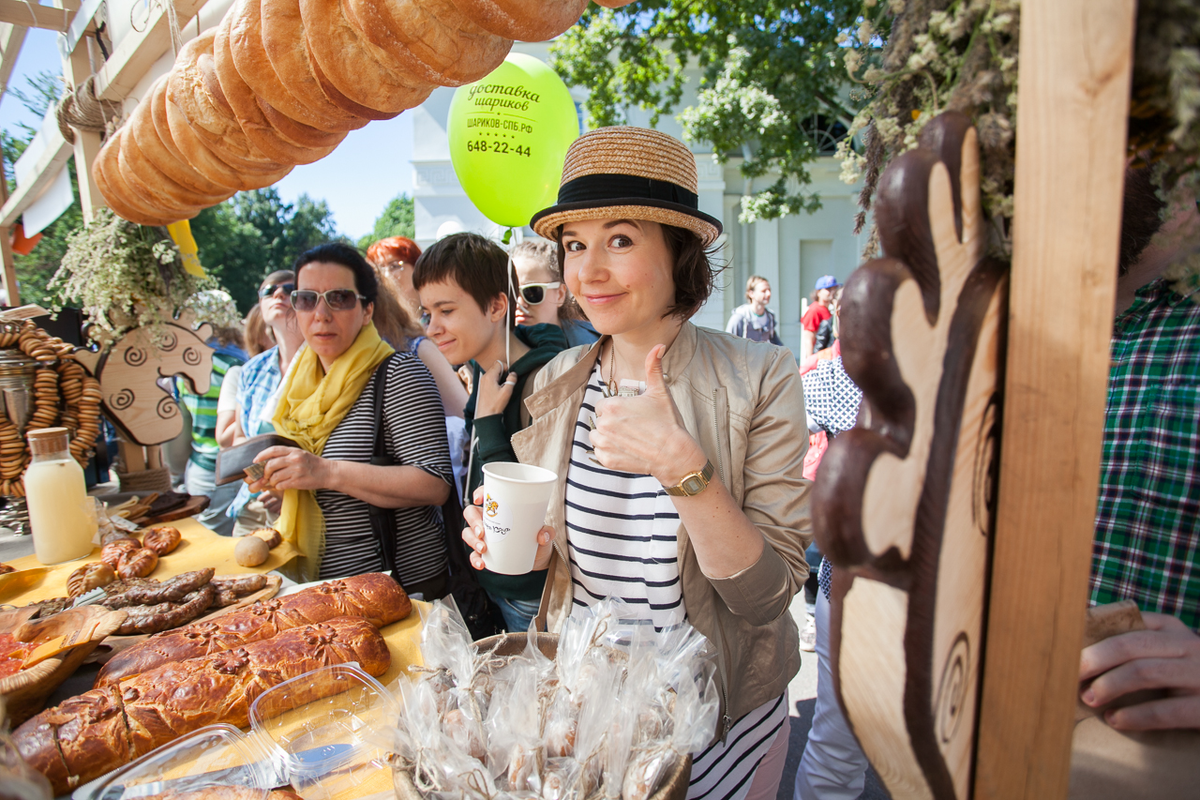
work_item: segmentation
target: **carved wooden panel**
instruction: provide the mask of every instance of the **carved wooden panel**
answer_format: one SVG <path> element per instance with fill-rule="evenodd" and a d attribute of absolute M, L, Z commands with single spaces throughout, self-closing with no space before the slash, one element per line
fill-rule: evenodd
<path fill-rule="evenodd" d="M 834 567 L 831 622 L 832 666 L 844 712 L 860 743 L 894 798 L 965 798 L 970 796 L 999 437 L 1005 280 L 1003 265 L 984 257 L 976 132 L 963 115 L 946 113 L 931 121 L 921 137 L 921 147 L 896 159 L 883 174 L 875 210 L 885 257 L 865 263 L 848 281 L 842 298 L 842 353 L 847 372 L 863 390 L 869 422 L 836 438 L 824 457 L 814 492 L 814 520 L 819 543 Z"/>
<path fill-rule="evenodd" d="M 100 382 L 104 414 L 129 440 L 144 446 L 156 445 L 172 440 L 182 431 L 182 414 L 169 389 L 171 380 L 177 375 L 184 377 L 196 393 L 203 394 L 209 390 L 213 349 L 205 343 L 212 334 L 211 325 L 205 324 L 194 330 L 189 326 L 171 323 L 164 326 L 166 334 L 156 343 L 149 329 L 136 329 L 126 334 L 99 353 L 77 352 L 75 358 L 86 366 Z"/>

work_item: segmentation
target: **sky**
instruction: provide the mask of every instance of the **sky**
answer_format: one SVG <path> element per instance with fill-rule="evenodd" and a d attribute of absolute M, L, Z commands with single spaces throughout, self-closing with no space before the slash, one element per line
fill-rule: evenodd
<path fill-rule="evenodd" d="M 340 232 L 355 240 L 372 231 L 375 220 L 391 199 L 403 193 L 413 194 L 413 172 L 411 164 L 413 137 L 411 117 L 406 113 L 392 120 L 372 122 L 360 130 L 351 132 L 333 153 L 316 163 L 298 167 L 275 185 L 284 201 L 293 202 L 302 194 L 327 201 Z M 62 67 L 53 32 L 33 29 L 27 33 L 10 82 L 13 86 L 26 87 L 25 76 L 48 70 L 61 75 Z M 16 133 L 15 124 L 22 121 L 36 128 L 41 124 L 15 98 L 5 95 L 0 101 L 0 126 Z"/>

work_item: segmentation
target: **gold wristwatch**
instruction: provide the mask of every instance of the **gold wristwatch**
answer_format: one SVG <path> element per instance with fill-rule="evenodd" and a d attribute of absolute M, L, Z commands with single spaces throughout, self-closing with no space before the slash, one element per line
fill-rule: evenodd
<path fill-rule="evenodd" d="M 715 467 L 709 459 L 701 470 L 685 475 L 679 483 L 673 486 L 664 486 L 665 493 L 672 496 L 696 496 L 707 488 L 715 472 Z"/>

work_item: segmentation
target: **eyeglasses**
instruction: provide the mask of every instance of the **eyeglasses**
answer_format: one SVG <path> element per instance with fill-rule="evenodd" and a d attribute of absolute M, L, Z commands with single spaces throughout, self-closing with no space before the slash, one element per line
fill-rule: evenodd
<path fill-rule="evenodd" d="M 258 293 L 259 299 L 265 299 L 274 295 L 276 291 L 282 289 L 286 298 L 295 290 L 295 282 L 283 282 L 285 283 L 267 284 L 261 287 Z"/>
<path fill-rule="evenodd" d="M 419 321 L 420 325 L 424 328 L 428 328 L 431 321 L 431 313 L 427 311 L 422 311 L 419 316 Z"/>
<path fill-rule="evenodd" d="M 331 311 L 348 310 L 354 308 L 358 300 L 366 301 L 367 298 L 350 289 L 332 289 L 322 293 L 310 290 L 296 290 L 290 293 L 291 306 L 298 312 L 310 312 L 316 310 L 320 298 L 323 298 Z"/>
<path fill-rule="evenodd" d="M 520 294 L 527 304 L 532 306 L 541 304 L 545 299 L 547 290 L 556 289 L 562 285 L 560 281 L 545 283 L 531 283 L 525 284 L 520 287 Z"/>

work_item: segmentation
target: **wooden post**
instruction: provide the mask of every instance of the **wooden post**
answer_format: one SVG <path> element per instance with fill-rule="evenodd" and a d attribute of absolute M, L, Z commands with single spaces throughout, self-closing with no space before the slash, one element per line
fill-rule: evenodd
<path fill-rule="evenodd" d="M 85 223 L 91 223 L 97 209 L 105 207 L 105 203 L 91 175 L 91 166 L 99 152 L 101 145 L 101 138 L 98 132 L 75 129 L 74 154 L 82 215 Z M 93 73 L 86 37 L 78 42 L 68 57 L 63 57 L 63 66 L 64 78 L 72 91 Z"/>
<path fill-rule="evenodd" d="M 998 510 L 987 635 L 975 787 L 977 800 L 1041 800 L 1064 797 L 1068 787 L 1071 741 L 1098 483 L 1114 304 L 1135 12 L 1135 0 L 1027 0 L 1022 4 L 1013 258 Z"/>
<path fill-rule="evenodd" d="M 13 253 L 10 241 L 13 231 L 12 227 L 0 227 L 0 276 L 5 294 L 4 302 L 10 306 L 15 307 L 20 305 L 20 299 L 18 282 L 16 277 Z M 6 156 L 0 146 L 0 207 L 7 201 L 9 195 L 7 181 L 4 177 L 4 164 Z"/>

